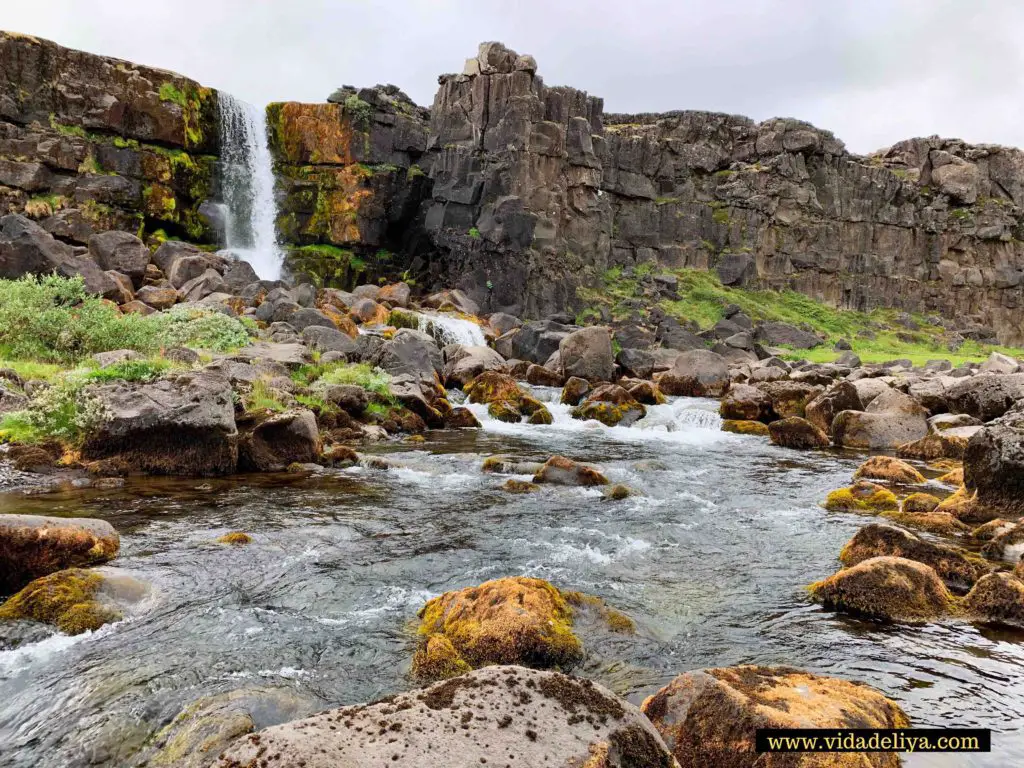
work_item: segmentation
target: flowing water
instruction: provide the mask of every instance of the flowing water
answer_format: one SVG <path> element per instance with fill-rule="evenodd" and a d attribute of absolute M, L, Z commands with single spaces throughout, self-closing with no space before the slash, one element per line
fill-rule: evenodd
<path fill-rule="evenodd" d="M 442 348 L 449 344 L 460 344 L 464 346 L 483 346 L 487 344 L 482 330 L 477 323 L 448 314 L 438 313 L 417 312 L 419 323 L 419 329 L 429 334 Z"/>
<path fill-rule="evenodd" d="M 261 279 L 276 280 L 281 276 L 282 255 L 276 237 L 276 211 L 272 159 L 269 149 L 265 114 L 261 110 L 222 91 L 218 93 L 221 155 L 219 163 L 219 180 L 225 215 L 227 248 L 240 258 L 250 263 Z"/>
<path fill-rule="evenodd" d="M 917 726 L 993 727 L 995 751 L 988 755 L 917 755 L 905 761 L 912 766 L 1018 766 L 1024 762 L 1024 635 L 1002 634 L 951 621 L 920 628 L 878 626 L 829 613 L 808 602 L 803 586 L 836 570 L 839 549 L 868 518 L 826 512 L 818 505 L 828 491 L 847 483 L 861 456 L 783 451 L 761 439 L 722 433 L 711 401 L 676 399 L 628 430 L 572 421 L 564 407 L 553 403 L 554 425 L 509 425 L 491 420 L 475 405 L 485 429 L 431 433 L 425 443 L 396 442 L 373 448 L 393 462 L 391 469 L 350 468 L 312 477 L 261 477 L 181 482 L 149 480 L 114 491 L 0 497 L 0 512 L 82 515 L 108 518 L 123 534 L 118 567 L 153 586 L 153 595 L 132 618 L 73 639 L 58 635 L 0 653 L 0 765 L 21 767 L 131 765 L 130 753 L 198 696 L 252 686 L 275 686 L 300 699 L 308 709 L 370 700 L 411 686 L 407 673 L 415 642 L 409 624 L 425 599 L 503 575 L 530 575 L 600 596 L 637 619 L 637 636 L 617 635 L 593 623 L 579 628 L 590 655 L 580 671 L 637 702 L 683 670 L 740 663 L 789 664 L 872 684 L 900 702 Z M 538 461 L 555 452 L 592 463 L 639 493 L 621 502 L 607 502 L 593 489 L 546 487 L 532 495 L 510 495 L 499 489 L 505 478 L 481 473 L 482 458 L 498 452 Z M 252 532 L 255 542 L 239 549 L 217 545 L 212 540 L 231 529 Z M 551 400 L 554 390 L 536 390 L 541 399 Z"/>

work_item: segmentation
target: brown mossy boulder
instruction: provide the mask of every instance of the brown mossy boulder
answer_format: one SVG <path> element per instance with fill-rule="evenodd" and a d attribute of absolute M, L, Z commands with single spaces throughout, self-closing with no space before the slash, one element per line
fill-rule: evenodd
<path fill-rule="evenodd" d="M 740 420 L 731 420 L 727 419 L 722 421 L 721 430 L 732 433 L 746 435 L 769 436 L 769 429 L 768 425 L 760 421 Z"/>
<path fill-rule="evenodd" d="M 259 418 L 239 438 L 239 469 L 243 471 L 260 472 L 279 471 L 291 464 L 315 463 L 320 456 L 322 445 L 315 415 L 307 409 L 295 409 Z"/>
<path fill-rule="evenodd" d="M 613 384 L 604 384 L 596 387 L 581 404 L 572 410 L 571 414 L 573 418 L 581 420 L 597 420 L 606 426 L 613 427 L 618 425 L 629 426 L 646 416 L 646 408 L 641 404 L 624 388 Z"/>
<path fill-rule="evenodd" d="M 823 392 L 823 387 L 799 381 L 781 380 L 759 384 L 759 389 L 769 398 L 772 411 L 777 418 L 782 419 L 793 417 L 806 417 L 806 405 Z"/>
<path fill-rule="evenodd" d="M 843 548 L 839 557 L 844 566 L 851 567 L 875 557 L 892 556 L 916 561 L 931 566 L 945 583 L 954 588 L 966 591 L 983 575 L 989 570 L 982 562 L 968 557 L 963 553 L 952 548 L 924 540 L 903 529 L 893 526 L 873 523 L 861 528 Z"/>
<path fill-rule="evenodd" d="M 1024 583 L 1016 572 L 1012 574 L 1006 572 L 992 573 L 980 578 L 963 602 L 963 610 L 972 620 L 988 624 L 1007 626 L 1017 629 L 1024 629 Z"/>
<path fill-rule="evenodd" d="M 595 682 L 554 672 L 514 666 L 491 666 L 440 682 L 428 688 L 400 693 L 373 704 L 347 706 L 243 736 L 229 746 L 211 768 L 236 768 L 261 765 L 302 766 L 306 768 L 367 768 L 385 766 L 404 768 L 459 768 L 500 766 L 570 768 L 679 768 L 655 729 L 636 707 Z"/>
<path fill-rule="evenodd" d="M 481 471 L 485 473 L 506 474 L 536 474 L 544 464 L 538 462 L 524 461 L 509 455 L 500 454 L 487 457 L 482 463 Z"/>
<path fill-rule="evenodd" d="M 859 467 L 853 475 L 854 479 L 882 480 L 900 484 L 917 484 L 926 482 L 924 476 L 916 469 L 902 460 L 887 456 L 875 456 L 870 458 Z"/>
<path fill-rule="evenodd" d="M 823 431 L 804 418 L 794 416 L 774 421 L 768 424 L 769 436 L 772 443 L 781 447 L 805 450 L 826 448 L 831 444 L 828 435 Z"/>
<path fill-rule="evenodd" d="M 529 365 L 526 371 L 526 379 L 529 384 L 536 386 L 557 387 L 562 387 L 564 380 L 564 376 L 558 372 L 534 363 Z"/>
<path fill-rule="evenodd" d="M 450 429 L 461 429 L 480 428 L 481 424 L 474 414 L 468 408 L 462 407 L 455 407 L 445 416 L 444 427 Z"/>
<path fill-rule="evenodd" d="M 719 413 L 723 419 L 745 421 L 771 421 L 775 415 L 773 411 L 770 398 L 758 388 L 747 384 L 733 384 L 726 395 L 722 398 L 719 408 Z"/>
<path fill-rule="evenodd" d="M 549 425 L 553 423 L 553 417 L 547 407 L 542 405 L 539 409 L 533 411 L 527 419 L 527 424 L 538 425 Z"/>
<path fill-rule="evenodd" d="M 33 580 L 67 568 L 94 565 L 112 560 L 119 552 L 119 535 L 107 521 L 87 518 L 60 518 L 29 515 L 0 515 L 0 595 L 9 594 L 21 588 Z"/>
<path fill-rule="evenodd" d="M 540 486 L 532 482 L 511 478 L 503 484 L 502 489 L 508 493 L 517 494 L 525 494 L 540 491 Z"/>
<path fill-rule="evenodd" d="M 217 538 L 217 542 L 223 544 L 237 546 L 241 546 L 246 545 L 252 542 L 252 537 L 248 534 L 244 532 L 237 532 L 230 532 Z"/>
<path fill-rule="evenodd" d="M 369 298 L 361 298 L 356 301 L 350 309 L 350 315 L 351 319 L 358 323 L 365 325 L 382 325 L 387 323 L 390 313 L 388 308 Z"/>
<path fill-rule="evenodd" d="M 910 727 L 908 718 L 897 704 L 866 684 L 813 674 L 790 667 L 742 666 L 685 672 L 642 703 L 642 709 L 663 738 L 680 766 L 687 768 L 899 768 L 899 755 L 891 752 L 762 754 L 756 751 L 756 732 L 765 728 L 864 728 L 897 729 Z"/>
<path fill-rule="evenodd" d="M 650 381 L 640 381 L 629 385 L 626 389 L 635 400 L 644 405 L 661 405 L 667 403 L 667 399 L 656 384 Z"/>
<path fill-rule="evenodd" d="M 968 442 L 967 438 L 946 433 L 937 433 L 928 435 L 917 440 L 899 445 L 896 450 L 897 455 L 903 458 L 922 460 L 931 460 L 944 458 L 962 460 L 966 450 Z"/>
<path fill-rule="evenodd" d="M 610 606 L 602 599 L 597 596 L 577 591 L 562 591 L 562 595 L 568 603 L 576 608 L 584 610 L 593 610 L 597 612 L 599 618 L 614 632 L 625 634 L 636 634 L 636 624 L 629 616 Z"/>
<path fill-rule="evenodd" d="M 589 382 L 585 379 L 573 376 L 569 378 L 564 385 L 561 397 L 560 402 L 567 405 L 576 406 L 580 403 L 590 390 L 591 386 Z"/>
<path fill-rule="evenodd" d="M 545 580 L 522 577 L 507 577 L 486 582 L 479 586 L 448 592 L 428 602 L 419 612 L 420 623 L 418 632 L 423 642 L 413 662 L 412 673 L 420 679 L 430 679 L 438 669 L 455 670 L 461 667 L 460 662 L 472 668 L 495 664 L 516 664 L 536 668 L 571 669 L 583 660 L 582 644 L 573 632 L 573 610 L 559 590 Z M 449 643 L 436 642 L 432 653 L 429 641 L 436 636 L 443 636 Z"/>
<path fill-rule="evenodd" d="M 989 521 L 970 530 L 969 536 L 972 540 L 980 542 L 987 542 L 992 540 L 1001 534 L 1011 530 L 1016 524 L 1009 521 L 997 518 L 993 520 Z"/>
<path fill-rule="evenodd" d="M 940 499 L 933 495 L 926 493 L 919 492 L 910 495 L 904 499 L 901 505 L 901 512 L 908 514 L 928 514 L 934 512 L 940 503 Z"/>
<path fill-rule="evenodd" d="M 59 445 L 45 446 L 33 444 L 14 444 L 9 446 L 5 456 L 13 465 L 16 470 L 23 472 L 42 474 L 51 472 L 60 459 L 63 452 Z"/>
<path fill-rule="evenodd" d="M 695 349 L 681 353 L 675 360 L 672 368 L 658 375 L 656 380 L 662 392 L 670 396 L 709 397 L 720 397 L 729 389 L 730 381 L 728 364 L 724 357 L 707 349 Z"/>
<path fill-rule="evenodd" d="M 936 572 L 931 566 L 904 558 L 889 556 L 881 556 L 865 560 L 852 567 L 844 569 L 825 579 L 810 585 L 808 589 L 813 599 L 822 604 L 825 608 L 879 621 L 914 624 L 926 623 L 947 613 L 953 605 L 953 598 Z"/>
<path fill-rule="evenodd" d="M 626 499 L 633 494 L 628 486 L 621 484 L 615 484 L 606 489 L 603 497 L 607 500 L 620 501 Z"/>
<path fill-rule="evenodd" d="M 97 572 L 73 568 L 56 572 L 33 581 L 0 605 L 0 620 L 29 620 L 53 625 L 66 634 L 73 635 L 95 630 L 106 624 L 123 618 L 120 612 L 100 601 L 99 594 L 105 578 Z"/>
<path fill-rule="evenodd" d="M 965 486 L 961 486 L 954 493 L 942 500 L 936 510 L 938 512 L 944 512 L 965 523 L 972 524 L 979 524 L 999 518 L 1001 511 L 981 503 L 977 497 L 977 492 L 968 490 Z"/>
<path fill-rule="evenodd" d="M 844 410 L 859 411 L 863 410 L 863 405 L 857 389 L 850 381 L 839 381 L 806 403 L 804 415 L 811 423 L 830 434 L 835 416 Z"/>
<path fill-rule="evenodd" d="M 485 371 L 465 385 L 463 389 L 471 403 L 486 404 L 505 401 L 515 404 L 525 394 L 513 378 L 507 374 L 492 370 Z"/>
<path fill-rule="evenodd" d="M 359 457 L 357 452 L 349 446 L 338 444 L 334 444 L 325 448 L 322 453 L 319 462 L 325 466 L 337 468 L 344 468 L 353 466 L 359 463 Z"/>
<path fill-rule="evenodd" d="M 492 418 L 496 420 L 508 423 L 518 423 L 523 420 L 523 415 L 516 406 L 515 404 L 509 401 L 493 401 L 488 406 L 488 415 Z"/>
<path fill-rule="evenodd" d="M 997 560 L 1002 560 L 1014 564 L 1018 562 L 1024 552 L 1024 522 L 1018 522 L 1010 527 L 999 531 L 991 539 L 982 549 L 982 554 L 986 557 Z"/>
<path fill-rule="evenodd" d="M 558 485 L 579 486 L 592 486 L 607 485 L 609 482 L 605 476 L 594 468 L 571 460 L 561 456 L 553 456 L 537 471 L 532 482 L 540 484 L 545 483 Z"/>
<path fill-rule="evenodd" d="M 839 489 L 830 493 L 823 506 L 830 511 L 855 511 L 879 513 L 896 511 L 900 510 L 897 497 L 889 490 L 876 484 L 864 480 L 856 482 L 848 488 Z"/>

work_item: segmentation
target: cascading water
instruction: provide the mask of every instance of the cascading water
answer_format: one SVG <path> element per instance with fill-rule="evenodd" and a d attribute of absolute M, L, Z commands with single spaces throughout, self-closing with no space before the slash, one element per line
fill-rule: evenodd
<path fill-rule="evenodd" d="M 261 110 L 226 93 L 219 92 L 221 158 L 220 169 L 221 202 L 225 210 L 225 234 L 227 248 L 249 263 L 262 279 L 273 280 L 281 276 L 282 254 L 277 244 L 275 223 L 274 176 L 268 143 L 265 116 Z"/>
<path fill-rule="evenodd" d="M 442 314 L 435 314 L 417 313 L 419 320 L 419 330 L 426 332 L 436 340 L 441 347 L 450 344 L 460 344 L 464 346 L 485 346 L 486 342 L 482 329 L 474 322 L 460 318 Z"/>

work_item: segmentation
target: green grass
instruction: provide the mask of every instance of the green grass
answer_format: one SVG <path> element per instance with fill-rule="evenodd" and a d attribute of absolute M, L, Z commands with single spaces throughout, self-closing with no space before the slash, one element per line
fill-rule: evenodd
<path fill-rule="evenodd" d="M 0 355 L 0 369 L 11 369 L 24 380 L 37 379 L 47 381 L 52 379 L 64 372 L 67 368 L 56 364 L 32 361 L 6 359 L 6 355 Z"/>
<path fill-rule="evenodd" d="M 723 286 L 714 272 L 689 269 L 663 271 L 677 277 L 679 300 L 662 300 L 656 303 L 662 310 L 682 321 L 693 321 L 703 329 L 710 328 L 722 318 L 725 307 L 733 303 L 755 321 L 777 321 L 810 328 L 828 338 L 824 345 L 811 350 L 793 350 L 784 356 L 791 359 L 806 359 L 815 362 L 832 362 L 840 353 L 833 351 L 834 342 L 844 337 L 864 363 L 882 362 L 900 358 L 911 359 L 916 366 L 935 359 L 946 359 L 956 364 L 984 360 L 993 350 L 1017 357 L 1024 357 L 1024 350 L 967 341 L 955 352 L 949 351 L 942 327 L 931 326 L 922 314 L 910 314 L 921 328 L 912 332 L 897 325 L 898 310 L 880 309 L 867 313 L 833 308 L 802 294 L 792 291 L 753 290 Z M 615 320 L 624 319 L 636 310 L 631 305 L 643 296 L 641 279 L 653 270 L 650 264 L 642 264 L 628 271 L 616 266 L 601 274 L 602 289 L 579 289 L 578 296 L 587 305 L 578 315 L 585 318 L 599 316 L 598 307 L 604 305 L 610 309 Z M 862 332 L 874 334 L 873 340 L 857 334 Z"/>
<path fill-rule="evenodd" d="M 95 368 L 88 371 L 84 377 L 90 381 L 103 382 L 117 381 L 142 382 L 152 381 L 170 370 L 174 365 L 164 358 L 157 358 L 122 361 L 102 368 Z"/>
<path fill-rule="evenodd" d="M 265 380 L 260 379 L 254 382 L 250 391 L 244 398 L 244 403 L 247 411 L 268 411 L 279 413 L 287 410 L 287 406 Z"/>

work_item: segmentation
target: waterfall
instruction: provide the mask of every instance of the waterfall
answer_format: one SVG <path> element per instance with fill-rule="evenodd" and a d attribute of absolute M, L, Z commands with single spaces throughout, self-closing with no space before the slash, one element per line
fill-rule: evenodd
<path fill-rule="evenodd" d="M 417 312 L 419 319 L 419 330 L 426 332 L 436 340 L 441 347 L 451 344 L 460 344 L 464 346 L 485 346 L 486 342 L 483 332 L 479 325 L 468 320 L 444 314 L 430 314 Z"/>
<path fill-rule="evenodd" d="M 219 162 L 221 202 L 225 210 L 225 228 L 226 246 L 240 258 L 250 263 L 261 279 L 274 280 L 281 276 L 282 256 L 276 237 L 276 209 L 274 197 L 274 176 L 268 142 L 264 111 L 219 90 L 220 136 L 221 157 Z"/>

